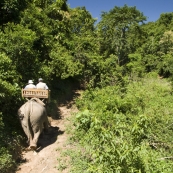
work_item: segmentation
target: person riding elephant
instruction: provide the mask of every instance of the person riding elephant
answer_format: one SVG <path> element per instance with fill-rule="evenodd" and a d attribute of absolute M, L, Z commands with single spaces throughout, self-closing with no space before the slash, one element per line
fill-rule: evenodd
<path fill-rule="evenodd" d="M 38 80 L 38 84 L 36 86 L 37 89 L 49 90 L 49 92 L 50 92 L 49 88 L 45 82 L 44 82 L 42 78 L 39 78 Z M 45 99 L 44 102 L 46 106 L 47 109 L 48 107 L 48 103 L 50 103 L 50 94 L 48 98 L 49 99 Z"/>
<path fill-rule="evenodd" d="M 37 89 L 47 89 L 48 90 L 49 89 L 46 83 L 44 83 L 42 78 L 39 78 L 38 80 L 38 84 L 36 86 Z"/>
<path fill-rule="evenodd" d="M 43 130 L 48 130 L 49 126 L 50 126 L 47 115 L 45 107 L 39 102 L 37 102 L 37 98 L 33 98 L 29 100 L 19 108 L 18 113 L 19 118 L 23 129 L 28 139 L 29 149 L 35 149 L 37 148 L 37 144 L 39 137 Z"/>
<path fill-rule="evenodd" d="M 36 86 L 32 83 L 35 83 L 31 80 L 29 80 L 28 82 L 28 86 L 27 84 L 24 89 L 36 89 Z"/>

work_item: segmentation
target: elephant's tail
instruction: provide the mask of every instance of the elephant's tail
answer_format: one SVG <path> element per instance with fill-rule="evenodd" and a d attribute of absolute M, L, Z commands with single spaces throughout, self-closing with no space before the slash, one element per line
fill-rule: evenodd
<path fill-rule="evenodd" d="M 39 98 L 35 98 L 35 97 L 30 100 L 35 101 L 43 106 L 45 106 L 45 103 L 41 100 Z"/>

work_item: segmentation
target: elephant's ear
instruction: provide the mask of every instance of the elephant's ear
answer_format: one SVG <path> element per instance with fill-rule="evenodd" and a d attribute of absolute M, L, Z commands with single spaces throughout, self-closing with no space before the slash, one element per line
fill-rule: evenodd
<path fill-rule="evenodd" d="M 23 120 L 24 116 L 22 113 L 21 109 L 18 110 L 18 115 L 20 120 Z"/>
<path fill-rule="evenodd" d="M 22 113 L 21 109 L 18 109 L 18 115 L 20 116 Z"/>

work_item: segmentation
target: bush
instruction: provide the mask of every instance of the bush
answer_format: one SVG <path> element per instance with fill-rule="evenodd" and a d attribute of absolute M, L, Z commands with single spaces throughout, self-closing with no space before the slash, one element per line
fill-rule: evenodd
<path fill-rule="evenodd" d="M 172 141 L 173 130 L 172 126 L 173 120 L 172 113 L 173 115 L 173 108 L 172 104 L 173 100 L 171 86 L 167 81 L 153 78 L 150 78 L 132 82 L 124 88 L 117 86 L 108 87 L 101 89 L 86 91 L 81 99 L 76 102 L 81 111 L 76 116 L 76 121 L 75 123 L 76 127 L 75 138 L 84 145 L 85 149 L 90 157 L 90 161 L 88 161 L 88 168 L 85 172 L 98 172 L 100 173 L 105 172 L 128 173 L 141 172 L 145 173 L 156 172 L 164 172 L 171 173 L 173 170 L 171 156 L 173 154 L 172 150 L 173 146 Z"/>
<path fill-rule="evenodd" d="M 3 173 L 7 173 L 14 165 L 14 161 L 11 154 L 9 154 L 7 149 L 5 148 L 0 148 L 0 157 L 1 155 L 0 160 L 0 172 Z"/>

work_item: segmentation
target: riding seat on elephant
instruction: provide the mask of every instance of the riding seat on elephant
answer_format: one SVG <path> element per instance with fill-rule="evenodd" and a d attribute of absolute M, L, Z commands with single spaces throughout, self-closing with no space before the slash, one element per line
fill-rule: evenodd
<path fill-rule="evenodd" d="M 49 126 L 50 126 L 47 115 L 46 110 L 46 109 L 43 104 L 42 105 L 40 101 L 39 103 L 37 98 L 33 98 L 29 100 L 19 108 L 18 113 L 19 118 L 23 129 L 28 139 L 29 149 L 35 149 L 37 148 L 37 144 L 39 137 L 43 130 L 48 130 Z"/>

